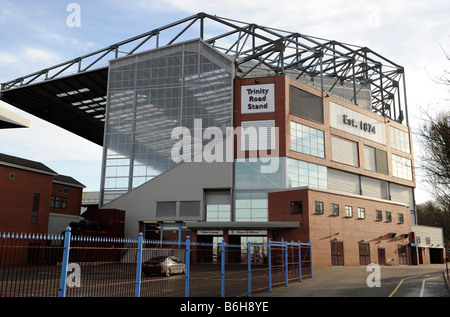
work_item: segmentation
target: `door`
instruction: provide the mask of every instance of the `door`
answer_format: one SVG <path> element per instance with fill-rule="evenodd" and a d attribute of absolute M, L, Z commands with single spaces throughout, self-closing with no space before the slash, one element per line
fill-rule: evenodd
<path fill-rule="evenodd" d="M 366 265 L 370 264 L 370 244 L 368 243 L 359 243 L 359 249 L 360 265 Z"/>
<path fill-rule="evenodd" d="M 331 244 L 331 250 L 332 266 L 343 266 L 344 264 L 344 257 L 343 242 L 337 241 L 332 241 Z"/>
<path fill-rule="evenodd" d="M 378 248 L 378 264 L 381 265 L 386 265 L 386 261 L 385 250 L 384 248 Z"/>
<path fill-rule="evenodd" d="M 407 250 L 406 245 L 398 245 L 398 255 L 399 265 L 407 265 Z"/>

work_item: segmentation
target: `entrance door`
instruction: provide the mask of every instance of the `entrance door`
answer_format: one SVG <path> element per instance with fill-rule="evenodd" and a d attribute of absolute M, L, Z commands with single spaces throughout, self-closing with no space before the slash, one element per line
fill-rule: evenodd
<path fill-rule="evenodd" d="M 344 264 L 344 259 L 343 242 L 337 241 L 331 241 L 331 250 L 332 266 L 343 266 Z"/>
<path fill-rule="evenodd" d="M 407 250 L 406 245 L 398 245 L 398 253 L 399 265 L 407 265 Z"/>
<path fill-rule="evenodd" d="M 370 244 L 368 243 L 359 243 L 359 249 L 360 265 L 366 265 L 370 264 Z"/>
<path fill-rule="evenodd" d="M 385 265 L 386 263 L 385 249 L 383 248 L 378 248 L 378 264 L 381 265 Z"/>

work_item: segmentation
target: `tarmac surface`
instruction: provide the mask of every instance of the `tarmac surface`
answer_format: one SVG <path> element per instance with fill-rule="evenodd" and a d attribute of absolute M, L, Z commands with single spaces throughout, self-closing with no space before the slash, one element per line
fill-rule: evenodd
<path fill-rule="evenodd" d="M 252 297 L 385 297 L 450 297 L 449 284 L 447 278 L 447 269 L 445 264 L 434 264 L 430 265 L 408 266 L 396 266 L 392 267 L 388 266 L 368 267 L 347 267 L 313 268 L 313 278 L 308 278 L 301 281 L 289 281 L 288 287 L 284 285 L 271 288 L 273 291 L 252 294 Z"/>

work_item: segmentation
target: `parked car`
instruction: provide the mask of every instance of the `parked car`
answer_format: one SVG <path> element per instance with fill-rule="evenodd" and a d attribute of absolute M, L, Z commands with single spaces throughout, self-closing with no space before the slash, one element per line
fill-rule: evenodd
<path fill-rule="evenodd" d="M 186 265 L 180 261 L 177 257 L 173 256 L 159 256 L 151 258 L 150 260 L 144 262 L 142 269 L 143 273 L 147 276 L 155 274 L 162 274 L 168 276 L 172 274 L 176 274 L 178 273 L 185 274 L 186 270 Z"/>

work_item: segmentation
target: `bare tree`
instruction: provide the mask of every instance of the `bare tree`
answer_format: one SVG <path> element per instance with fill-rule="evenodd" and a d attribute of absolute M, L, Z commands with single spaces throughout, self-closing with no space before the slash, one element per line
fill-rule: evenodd
<path fill-rule="evenodd" d="M 450 110 L 446 110 L 434 115 L 426 113 L 427 117 L 425 123 L 419 130 L 418 135 L 420 141 L 423 149 L 421 156 L 421 167 L 425 174 L 425 180 L 430 186 L 433 195 L 436 201 L 443 207 L 450 211 Z"/>

